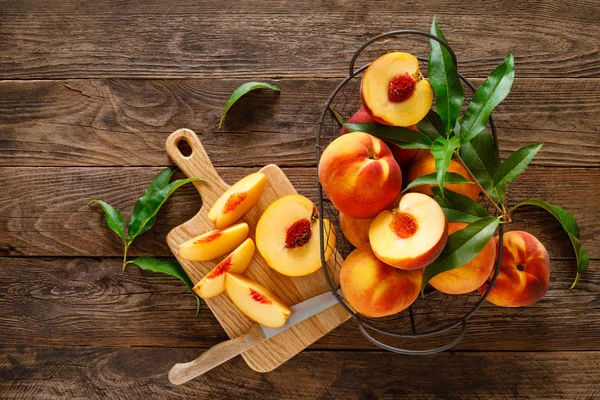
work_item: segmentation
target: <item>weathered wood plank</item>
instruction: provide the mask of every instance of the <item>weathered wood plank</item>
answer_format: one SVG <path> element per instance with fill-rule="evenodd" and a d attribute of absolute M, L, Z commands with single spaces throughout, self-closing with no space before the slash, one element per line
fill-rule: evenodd
<path fill-rule="evenodd" d="M 34 397 L 48 399 L 101 397 L 107 399 L 138 398 L 250 399 L 364 399 L 368 398 L 417 400 L 434 398 L 457 399 L 566 398 L 571 399 L 589 399 L 600 395 L 600 352 L 582 352 L 524 353 L 504 352 L 444 353 L 426 357 L 410 357 L 381 352 L 304 352 L 274 371 L 266 374 L 259 374 L 249 369 L 239 357 L 185 385 L 173 386 L 167 380 L 166 375 L 172 364 L 195 357 L 197 349 L 74 347 L 55 348 L 41 347 L 4 347 L 0 356 L 0 389 L 6 399 Z"/>
<path fill-rule="evenodd" d="M 55 346 L 82 345 L 126 347 L 132 346 L 185 347 L 207 348 L 228 338 L 204 303 L 195 317 L 196 301 L 183 284 L 174 278 L 159 274 L 144 272 L 132 265 L 122 273 L 120 259 L 60 258 L 0 258 L 0 292 L 7 294 L 0 301 L 0 344 L 17 346 L 51 344 Z M 551 260 L 551 288 L 543 300 L 529 307 L 515 309 L 498 307 L 486 302 L 470 320 L 466 336 L 456 350 L 516 350 L 525 351 L 600 350 L 600 274 L 594 269 L 586 271 L 575 289 L 569 290 L 574 274 L 575 265 L 573 260 Z M 314 344 L 311 349 L 371 349 L 376 348 L 362 337 L 354 324 L 348 322 Z M 457 331 L 440 338 L 412 340 L 392 340 L 380 336 L 386 343 L 415 349 L 439 346 L 452 340 Z M 451 303 L 447 312 L 461 313 L 463 302 Z M 391 323 L 386 328 L 393 330 L 395 326 Z"/>
<path fill-rule="evenodd" d="M 600 54 L 594 33 L 600 13 L 592 1 L 581 0 L 567 3 L 559 0 L 529 2 L 526 6 L 511 5 L 509 13 L 502 3 L 476 3 L 464 0 L 450 4 L 440 0 L 428 2 L 426 8 L 418 1 L 396 2 L 392 0 L 355 3 L 344 1 L 314 3 L 308 0 L 296 2 L 280 1 L 262 5 L 252 1 L 239 1 L 224 8 L 219 1 L 192 3 L 183 1 L 165 2 L 156 0 L 140 4 L 113 1 L 86 3 L 71 1 L 53 5 L 52 9 L 33 1 L 12 1 L 3 3 L 0 31 L 0 48 L 3 53 L 0 69 L 4 78 L 147 77 L 218 77 L 345 76 L 350 55 L 367 39 L 391 29 L 418 29 L 427 31 L 435 14 L 447 36 L 456 49 L 462 70 L 470 76 L 485 77 L 509 51 L 515 54 L 521 76 L 576 77 L 600 77 Z M 382 47 L 426 53 L 427 43 L 424 39 L 404 40 L 384 43 Z"/>
<path fill-rule="evenodd" d="M 273 163 L 283 166 L 311 166 L 315 164 L 314 142 L 322 106 L 332 90 L 339 83 L 339 79 L 295 79 L 273 80 L 282 90 L 281 94 L 265 91 L 250 94 L 232 108 L 221 132 L 217 126 L 223 106 L 230 94 L 244 80 L 120 80 L 104 79 L 100 80 L 34 81 L 0 81 L 0 166 L 131 166 L 166 165 L 169 161 L 164 149 L 165 138 L 173 131 L 186 126 L 199 133 L 216 166 L 255 166 Z M 596 79 L 517 79 L 512 93 L 495 113 L 502 157 L 528 143 L 539 141 L 546 142 L 545 146 L 535 159 L 533 164 L 551 166 L 600 166 L 600 138 L 598 110 L 600 106 L 600 80 Z M 355 103 L 344 110 L 349 116 Z"/>
<path fill-rule="evenodd" d="M 107 228 L 100 209 L 87 206 L 88 201 L 96 198 L 109 202 L 127 215 L 131 212 L 134 203 L 161 167 L 140 167 L 122 168 L 114 167 L 25 168 L 0 168 L 0 241 L 0 255 L 9 256 L 117 256 L 123 253 L 118 238 Z M 573 168 L 531 167 L 527 172 L 510 185 L 507 194 L 509 205 L 528 198 L 540 198 L 565 208 L 578 220 L 584 245 L 593 259 L 600 258 L 600 228 L 595 217 L 600 214 L 600 185 L 600 168 Z M 165 243 L 166 232 L 191 218 L 201 206 L 199 196 L 191 185 L 179 190 L 165 205 L 153 230 L 138 238 L 130 250 L 131 256 L 143 254 L 162 256 L 171 255 Z M 509 229 L 525 229 L 545 243 L 552 258 L 570 258 L 574 256 L 570 243 L 553 217 L 541 210 L 529 209 L 519 212 Z M 316 201 L 317 197 L 315 168 L 285 168 L 284 171 L 299 192 Z M 227 182 L 232 183 L 259 168 L 217 168 Z"/>

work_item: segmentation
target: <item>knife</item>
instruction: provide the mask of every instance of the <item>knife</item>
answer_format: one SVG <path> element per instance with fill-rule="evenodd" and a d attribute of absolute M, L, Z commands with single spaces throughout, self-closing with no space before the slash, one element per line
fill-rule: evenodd
<path fill-rule="evenodd" d="M 278 328 L 270 328 L 257 324 L 253 325 L 247 332 L 236 338 L 222 342 L 210 348 L 193 361 L 175 364 L 171 369 L 168 376 L 171 383 L 175 385 L 179 385 L 199 376 L 238 355 L 256 345 L 268 339 L 318 313 L 338 303 L 337 298 L 332 292 L 328 291 L 299 303 L 289 308 L 292 312 L 284 325 Z M 337 292 L 341 295 L 341 289 Z"/>

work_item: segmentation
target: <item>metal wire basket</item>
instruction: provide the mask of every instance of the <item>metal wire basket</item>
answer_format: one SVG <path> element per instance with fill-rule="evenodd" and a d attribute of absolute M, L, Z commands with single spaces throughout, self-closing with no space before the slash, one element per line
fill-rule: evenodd
<path fill-rule="evenodd" d="M 444 294 L 428 286 L 423 296 L 419 296 L 411 306 L 398 314 L 381 318 L 370 318 L 356 313 L 344 298 L 339 290 L 339 279 L 342 261 L 354 248 L 343 235 L 340 226 L 338 212 L 327 198 L 319 182 L 318 187 L 318 206 L 320 215 L 321 253 L 322 271 L 332 292 L 357 325 L 361 333 L 372 343 L 382 348 L 396 353 L 418 355 L 437 353 L 451 348 L 461 341 L 466 331 L 467 321 L 480 307 L 494 284 L 500 268 L 503 234 L 503 226 L 499 225 L 499 243 L 494 273 L 487 290 L 481 293 L 475 291 L 469 294 L 457 295 Z M 341 126 L 331 111 L 333 107 L 346 121 L 360 106 L 360 76 L 369 65 L 367 64 L 355 69 L 355 64 L 360 54 L 375 42 L 383 42 L 388 46 L 394 46 L 389 39 L 409 35 L 435 40 L 448 49 L 456 65 L 456 55 L 447 43 L 426 32 L 411 30 L 396 30 L 376 36 L 363 44 L 356 52 L 350 61 L 349 74 L 333 91 L 324 106 L 320 117 L 316 139 L 317 165 L 322 152 L 332 140 L 338 137 Z M 328 241 L 324 231 L 323 219 L 328 219 L 334 224 L 337 238 L 336 250 L 342 257 L 331 257 L 328 264 L 324 256 Z M 498 147 L 495 123 L 490 116 L 489 123 L 497 153 Z M 467 78 L 459 74 L 462 81 L 475 93 L 476 88 Z M 426 71 L 427 58 L 417 57 L 422 66 L 421 70 Z M 485 200 L 482 196 L 479 201 L 486 207 Z M 394 343 L 383 343 L 383 338 Z"/>

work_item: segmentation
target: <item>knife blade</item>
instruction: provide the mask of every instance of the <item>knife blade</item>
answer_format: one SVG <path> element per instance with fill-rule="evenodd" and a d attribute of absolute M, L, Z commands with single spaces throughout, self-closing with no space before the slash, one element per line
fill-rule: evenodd
<path fill-rule="evenodd" d="M 329 291 L 303 301 L 291 307 L 291 314 L 284 325 L 278 328 L 270 328 L 255 323 L 247 332 L 236 338 L 217 344 L 206 351 L 195 360 L 185 363 L 179 363 L 174 365 L 169 372 L 169 379 L 172 384 L 179 385 L 197 377 L 260 343 L 271 338 L 284 331 L 338 303 L 336 296 L 330 291 Z M 341 288 L 337 293 L 342 296 Z"/>

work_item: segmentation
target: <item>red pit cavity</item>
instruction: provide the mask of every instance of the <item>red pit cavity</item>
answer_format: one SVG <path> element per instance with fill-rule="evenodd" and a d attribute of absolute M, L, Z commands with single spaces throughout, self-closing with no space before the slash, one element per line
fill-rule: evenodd
<path fill-rule="evenodd" d="M 271 300 L 270 300 L 264 295 L 252 289 L 250 289 L 250 294 L 253 300 L 260 303 L 261 304 L 272 304 Z"/>
<path fill-rule="evenodd" d="M 285 248 L 291 249 L 302 246 L 308 242 L 311 236 L 312 227 L 310 220 L 306 219 L 302 219 L 297 221 L 288 228 L 286 235 L 286 239 Z"/>
<path fill-rule="evenodd" d="M 220 232 L 218 232 L 202 238 L 201 238 L 193 243 L 195 244 L 201 244 L 211 242 L 221 236 L 223 234 Z"/>
<path fill-rule="evenodd" d="M 399 212 L 394 215 L 391 225 L 391 228 L 396 235 L 403 239 L 408 238 L 414 235 L 417 230 L 418 226 L 417 222 L 411 215 L 404 213 Z"/>
<path fill-rule="evenodd" d="M 412 76 L 407 73 L 407 74 L 397 76 L 389 83 L 388 92 L 388 97 L 390 101 L 398 103 L 406 100 L 411 97 L 415 89 L 415 80 Z"/>
<path fill-rule="evenodd" d="M 236 209 L 239 204 L 243 202 L 246 198 L 247 197 L 247 193 L 235 193 L 231 195 L 230 196 L 226 202 L 223 209 L 223 214 L 226 214 Z"/>
<path fill-rule="evenodd" d="M 232 256 L 229 256 L 226 258 L 214 268 L 208 276 L 208 279 L 213 279 L 227 272 L 230 268 L 232 264 Z"/>

